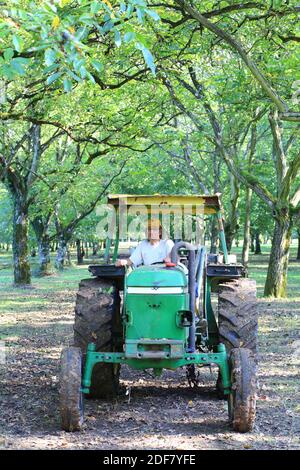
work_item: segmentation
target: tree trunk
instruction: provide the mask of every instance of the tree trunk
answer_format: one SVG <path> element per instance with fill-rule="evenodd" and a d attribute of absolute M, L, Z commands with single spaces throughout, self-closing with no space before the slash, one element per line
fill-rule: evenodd
<path fill-rule="evenodd" d="M 15 285 L 20 286 L 31 284 L 31 279 L 30 266 L 28 256 L 28 226 L 29 228 L 28 209 L 25 200 L 20 196 L 14 195 L 14 205 L 13 228 L 13 251 L 14 273 L 14 281 Z"/>
<path fill-rule="evenodd" d="M 212 155 L 213 171 L 213 180 L 214 178 L 213 184 L 214 194 L 221 192 L 221 183 L 220 179 L 221 169 L 221 165 L 222 159 L 218 147 L 217 145 Z M 219 237 L 219 229 L 218 222 L 216 217 L 211 217 L 211 246 L 210 248 L 212 253 L 216 254 L 218 250 L 219 242 L 220 244 Z"/>
<path fill-rule="evenodd" d="M 297 255 L 296 259 L 299 260 L 300 258 L 300 229 L 297 229 L 298 241 Z"/>
<path fill-rule="evenodd" d="M 259 231 L 256 231 L 255 236 L 255 253 L 253 254 L 262 254 L 261 249 L 260 239 L 260 235 Z"/>
<path fill-rule="evenodd" d="M 47 214 L 49 215 L 45 218 L 40 217 L 42 216 L 38 216 L 32 220 L 31 224 L 35 233 L 38 245 L 39 266 L 36 275 L 39 276 L 46 276 L 51 274 L 50 263 L 50 243 L 48 231 L 51 218 L 51 214 Z"/>
<path fill-rule="evenodd" d="M 67 242 L 65 239 L 64 234 L 60 234 L 62 235 L 59 235 L 59 238 L 57 246 L 57 252 L 56 256 L 55 265 L 56 269 L 60 270 L 61 272 L 64 268 L 66 255 L 67 253 Z"/>
<path fill-rule="evenodd" d="M 66 257 L 67 263 L 66 263 L 69 267 L 72 266 L 71 253 L 68 245 L 67 243 L 66 250 Z"/>
<path fill-rule="evenodd" d="M 290 217 L 286 216 L 287 217 L 276 218 L 273 237 L 269 263 L 266 282 L 265 281 L 264 296 L 272 296 L 277 298 L 286 297 L 287 289 L 287 273 L 289 252 L 291 240 L 292 226 L 292 221 Z"/>
<path fill-rule="evenodd" d="M 215 254 L 217 251 L 218 233 L 218 224 L 217 219 L 216 217 L 212 217 L 211 224 L 211 241 L 210 252 Z"/>
<path fill-rule="evenodd" d="M 96 257 L 98 253 L 99 247 L 99 242 L 94 242 L 93 245 L 93 256 L 95 256 Z"/>
<path fill-rule="evenodd" d="M 225 234 L 227 248 L 229 253 L 230 253 L 232 246 L 233 241 L 239 228 L 238 216 L 238 206 L 240 189 L 240 185 L 236 177 L 231 174 L 230 177 L 231 186 L 231 190 L 230 207 L 229 216 L 225 224 L 224 230 Z"/>
<path fill-rule="evenodd" d="M 250 231 L 250 249 L 253 254 L 255 251 L 254 240 L 254 236 L 253 232 Z"/>
<path fill-rule="evenodd" d="M 251 189 L 247 187 L 246 190 L 246 199 L 245 212 L 244 235 L 243 241 L 242 258 L 242 264 L 244 265 L 246 272 L 247 277 L 248 275 L 249 253 L 250 247 L 250 243 L 251 239 L 250 234 L 250 223 L 251 211 L 252 195 L 252 191 Z"/>
<path fill-rule="evenodd" d="M 39 263 L 39 268 L 38 275 L 42 276 L 51 274 L 50 261 L 50 247 L 49 238 L 48 234 L 45 234 L 38 243 Z"/>
<path fill-rule="evenodd" d="M 83 251 L 81 246 L 81 242 L 80 239 L 76 239 L 76 243 L 77 257 L 77 263 L 78 265 L 83 264 Z"/>

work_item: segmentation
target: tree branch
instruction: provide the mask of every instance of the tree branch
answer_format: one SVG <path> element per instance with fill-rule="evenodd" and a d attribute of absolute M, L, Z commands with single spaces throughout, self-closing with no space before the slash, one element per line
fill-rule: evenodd
<path fill-rule="evenodd" d="M 230 172 L 242 183 L 249 187 L 273 210 L 275 202 L 271 193 L 252 175 L 239 169 L 231 155 L 227 149 L 223 140 L 222 132 L 220 124 L 210 104 L 205 97 L 203 86 L 198 81 L 194 69 L 190 67 L 190 74 L 195 87 L 195 89 L 185 81 L 181 80 L 180 81 L 203 105 L 211 125 L 214 136 L 214 142 L 218 149 Z"/>
<path fill-rule="evenodd" d="M 272 133 L 273 137 L 274 148 L 275 154 L 275 162 L 277 181 L 278 195 L 281 193 L 283 180 L 286 174 L 287 170 L 287 161 L 286 156 L 283 145 L 282 138 L 282 132 L 279 125 L 278 114 L 277 110 L 269 114 L 269 120 Z"/>
<path fill-rule="evenodd" d="M 186 12 L 201 25 L 209 30 L 222 39 L 236 51 L 249 69 L 254 77 L 260 84 L 266 94 L 277 107 L 280 112 L 289 114 L 289 107 L 273 88 L 254 62 L 249 56 L 240 42 L 233 37 L 227 32 L 218 27 L 216 24 L 211 22 L 194 7 L 185 0 L 176 0 L 176 3 L 180 5 L 185 12 Z"/>
<path fill-rule="evenodd" d="M 57 230 L 56 237 L 64 233 L 72 233 L 79 222 L 89 215 L 94 209 L 96 205 L 107 193 L 108 188 L 110 187 L 112 183 L 122 172 L 128 160 L 129 159 L 125 159 L 122 163 L 119 169 L 109 180 L 105 185 L 102 191 L 98 195 L 94 201 L 82 212 L 77 215 L 73 220 L 66 225 L 67 226 L 62 227 L 61 223 L 57 224 Z M 58 210 L 57 215 L 58 218 Z"/>

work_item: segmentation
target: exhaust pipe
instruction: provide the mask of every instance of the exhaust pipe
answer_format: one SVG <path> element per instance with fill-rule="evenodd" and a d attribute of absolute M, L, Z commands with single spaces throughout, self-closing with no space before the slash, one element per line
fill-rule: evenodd
<path fill-rule="evenodd" d="M 186 248 L 189 252 L 188 262 L 188 266 L 189 274 L 188 272 L 189 294 L 189 308 L 192 313 L 192 324 L 189 328 L 188 347 L 187 352 L 195 353 L 196 336 L 195 317 L 196 283 L 195 260 L 195 252 L 197 247 L 187 242 L 179 241 L 173 246 L 171 253 L 171 262 L 178 264 L 178 260 L 179 258 L 178 253 L 181 248 Z"/>

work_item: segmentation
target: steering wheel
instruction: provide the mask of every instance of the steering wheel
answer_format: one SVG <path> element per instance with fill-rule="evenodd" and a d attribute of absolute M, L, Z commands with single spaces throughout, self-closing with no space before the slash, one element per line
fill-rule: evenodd
<path fill-rule="evenodd" d="M 164 261 L 156 261 L 158 262 L 154 262 L 149 265 L 165 264 L 164 263 Z"/>

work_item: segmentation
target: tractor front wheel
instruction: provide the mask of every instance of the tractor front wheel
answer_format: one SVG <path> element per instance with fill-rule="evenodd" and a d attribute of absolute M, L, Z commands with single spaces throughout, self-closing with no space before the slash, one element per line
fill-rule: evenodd
<path fill-rule="evenodd" d="M 231 388 L 231 392 L 228 396 L 228 410 L 229 416 L 232 426 L 235 431 L 243 433 L 251 431 L 254 425 L 256 410 L 256 383 L 255 362 L 253 353 L 251 350 L 244 348 L 233 348 L 230 353 Z"/>
<path fill-rule="evenodd" d="M 83 423 L 83 395 L 81 391 L 82 361 L 82 356 L 80 348 L 70 347 L 64 349 L 61 354 L 60 377 L 60 409 L 61 425 L 63 430 L 71 432 L 80 430 Z"/>

